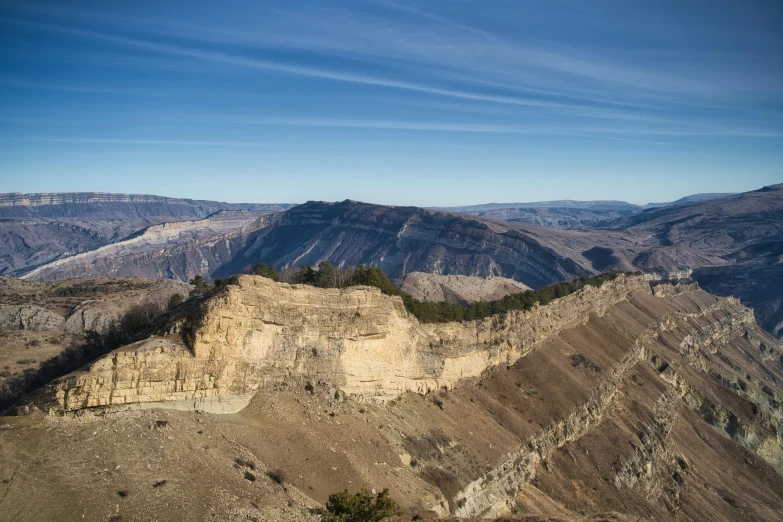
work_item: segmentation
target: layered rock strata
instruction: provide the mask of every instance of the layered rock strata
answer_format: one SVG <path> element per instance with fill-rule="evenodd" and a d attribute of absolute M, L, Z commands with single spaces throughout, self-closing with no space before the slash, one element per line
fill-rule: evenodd
<path fill-rule="evenodd" d="M 252 404 L 237 415 L 203 416 L 204 422 L 219 424 L 226 440 L 256 453 L 254 458 L 289 470 L 293 485 L 307 492 L 328 481 L 331 489 L 388 486 L 406 504 L 461 517 L 491 517 L 509 514 L 562 518 L 615 511 L 650 520 L 775 520 L 783 505 L 782 348 L 756 325 L 751 311 L 734 299 L 717 298 L 693 285 L 647 285 L 641 277 L 624 277 L 532 310 L 470 323 L 420 324 L 407 314 L 399 301 L 365 287 L 340 291 L 276 284 L 262 278 L 242 277 L 233 285 L 172 317 L 164 334 L 110 353 L 87 369 L 54 383 L 30 402 L 57 415 L 92 408 L 102 411 L 132 407 L 197 408 L 220 412 L 236 411 L 253 395 Z M 94 418 L 131 418 L 127 414 Z"/>
<path fill-rule="evenodd" d="M 402 290 L 421 301 L 471 303 L 481 301 L 487 302 L 500 299 L 507 295 L 523 292 L 530 289 L 527 286 L 511 279 L 499 277 L 483 278 L 474 276 L 433 274 L 420 272 L 412 272 L 407 274 L 401 286 Z"/>
<path fill-rule="evenodd" d="M 137 407 L 165 405 L 222 412 L 237 411 L 262 387 L 295 377 L 332 382 L 346 393 L 384 401 L 408 391 L 422 393 L 456 385 L 461 379 L 475 378 L 491 367 L 511 364 L 560 331 L 587 322 L 591 314 L 601 315 L 610 307 L 638 292 L 651 293 L 643 278 L 622 276 L 599 287 L 587 287 L 576 293 L 527 312 L 513 312 L 473 322 L 436 324 L 421 324 L 408 314 L 399 298 L 382 295 L 376 288 L 360 287 L 336 290 L 275 283 L 263 277 L 240 276 L 235 284 L 171 321 L 167 329 L 168 335 L 144 340 L 106 355 L 85 370 L 65 377 L 48 386 L 37 403 L 56 414 L 94 407 Z M 180 338 L 190 339 L 188 348 Z"/>
<path fill-rule="evenodd" d="M 708 325 L 687 336 L 683 342 L 701 350 L 713 343 L 724 344 L 734 337 L 743 334 L 747 325 L 755 325 L 752 312 L 739 304 L 737 300 L 729 298 L 699 307 L 695 312 L 673 311 L 662 316 L 651 326 L 636 335 L 632 345 L 614 367 L 606 371 L 587 399 L 564 418 L 542 430 L 500 464 L 466 486 L 454 498 L 456 516 L 497 517 L 513 508 L 515 496 L 534 479 L 540 465 L 556 451 L 570 442 L 578 440 L 595 428 L 615 405 L 616 398 L 626 374 L 642 361 L 662 361 L 655 353 L 655 346 L 666 330 L 693 328 L 687 323 L 708 318 Z M 677 399 L 681 398 L 698 411 L 704 402 L 704 396 L 700 395 L 701 403 L 697 403 L 698 392 L 681 383 L 661 394 L 654 409 L 655 421 L 648 426 L 640 437 L 642 443 L 616 474 L 614 479 L 616 487 L 639 487 L 650 497 L 657 483 L 644 483 L 652 468 L 656 457 L 662 452 L 666 438 L 678 414 Z M 783 445 L 783 440 L 776 439 L 772 430 L 772 440 L 763 439 L 763 443 L 745 445 L 758 453 L 772 464 L 783 470 L 779 455 Z M 656 288 L 655 295 L 663 298 L 672 296 L 684 290 L 696 291 L 696 285 L 666 285 Z M 774 424 L 763 423 L 753 439 L 768 435 Z M 671 368 L 667 365 L 661 371 L 671 372 Z M 671 376 L 663 378 L 675 384 Z M 626 329 L 618 323 L 618 329 Z M 728 417 L 729 413 L 724 412 L 723 417 Z"/>
<path fill-rule="evenodd" d="M 598 288 L 591 287 L 527 312 L 514 312 L 468 323 L 422 324 L 408 314 L 399 298 L 386 296 L 373 287 L 358 287 L 336 290 L 275 283 L 263 277 L 240 276 L 235 284 L 174 320 L 167 326 L 169 335 L 144 340 L 111 353 L 94 362 L 86 371 L 74 373 L 51 384 L 37 401 L 46 409 L 57 413 L 97 407 L 153 407 L 196 408 L 218 412 L 238 411 L 264 386 L 295 377 L 332 382 L 346 393 L 383 401 L 392 399 L 407 391 L 422 393 L 456 385 L 461 379 L 476 378 L 493 366 L 513 364 L 537 345 L 568 328 L 587 322 L 591 313 L 601 315 L 612 305 L 629 299 L 635 292 L 651 292 L 642 277 L 621 277 Z M 192 339 L 189 348 L 180 339 Z"/>

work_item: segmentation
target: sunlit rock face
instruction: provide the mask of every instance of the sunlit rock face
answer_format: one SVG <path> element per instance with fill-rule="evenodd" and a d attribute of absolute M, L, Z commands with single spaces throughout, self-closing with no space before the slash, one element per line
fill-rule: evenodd
<path fill-rule="evenodd" d="M 353 422 L 379 432 L 376 437 L 398 453 L 402 465 L 398 488 L 412 480 L 432 511 L 464 517 L 492 517 L 514 512 L 554 515 L 579 508 L 571 489 L 585 485 L 601 509 L 638 513 L 660 520 L 705 512 L 727 521 L 734 504 L 703 504 L 701 498 L 762 499 L 747 509 L 766 519 L 783 491 L 779 476 L 783 471 L 782 346 L 756 325 L 752 311 L 732 298 L 718 298 L 691 284 L 649 286 L 642 276 L 621 277 L 598 288 L 589 287 L 547 305 L 473 322 L 422 325 L 405 311 L 401 301 L 367 286 L 333 290 L 275 283 L 262 277 L 242 276 L 232 285 L 199 302 L 184 306 L 160 334 L 112 352 L 82 371 L 61 378 L 27 400 L 22 411 L 35 406 L 55 415 L 147 408 L 159 408 L 231 413 L 247 408 L 232 419 L 250 419 L 280 401 L 325 401 L 363 406 L 359 414 L 344 411 L 339 423 Z M 759 485 L 752 491 L 738 490 L 724 474 L 727 468 Z M 330 435 L 316 423 L 306 427 L 329 440 Z M 290 422 L 290 429 L 303 424 L 297 417 Z M 379 419 L 366 425 L 367 414 Z M 447 465 L 450 475 L 438 474 Z"/>
<path fill-rule="evenodd" d="M 95 362 L 87 371 L 72 374 L 50 386 L 45 402 L 52 411 L 63 412 L 93 407 L 158 405 L 168 403 L 181 407 L 197 407 L 225 410 L 224 402 L 238 407 L 265 386 L 292 378 L 331 382 L 349 394 L 380 400 L 389 400 L 407 391 L 422 393 L 456 385 L 460 380 L 479 377 L 489 367 L 512 364 L 536 346 L 565 329 L 587 322 L 591 314 L 602 315 L 608 308 L 639 293 L 651 293 L 648 284 L 640 277 L 621 277 L 598 288 L 587 287 L 574 294 L 527 312 L 514 312 L 468 323 L 422 324 L 408 314 L 399 298 L 386 296 L 373 287 L 356 287 L 340 290 L 277 283 L 262 277 L 240 276 L 235 283 L 202 302 L 195 304 L 170 322 L 163 337 L 153 337 L 113 352 Z"/>

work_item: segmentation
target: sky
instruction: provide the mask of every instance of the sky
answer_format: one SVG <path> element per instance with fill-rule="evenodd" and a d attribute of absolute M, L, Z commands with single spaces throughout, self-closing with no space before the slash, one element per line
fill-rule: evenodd
<path fill-rule="evenodd" d="M 0 0 L 0 192 L 124 192 L 238 202 L 287 202 L 356 200 L 397 205 L 441 206 L 564 199 L 613 199 L 639 203 L 670 201 L 692 193 L 746 191 L 783 181 L 783 2 L 776 0 L 739 1 L 467 0 L 350 0 L 179 1 L 117 0 L 50 2 Z"/>

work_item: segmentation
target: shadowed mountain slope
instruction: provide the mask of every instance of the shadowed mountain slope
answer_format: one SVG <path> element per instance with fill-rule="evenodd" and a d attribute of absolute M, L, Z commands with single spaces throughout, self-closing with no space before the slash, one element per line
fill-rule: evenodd
<path fill-rule="evenodd" d="M 566 200 L 520 203 L 496 203 L 446 208 L 440 209 L 496 219 L 502 219 L 516 222 L 561 229 L 578 229 L 601 228 L 620 218 L 637 214 L 645 209 L 659 207 L 664 207 L 731 196 L 727 193 L 705 193 L 687 196 L 675 201 L 666 203 L 651 203 L 644 205 L 636 205 L 621 201 L 580 201 Z"/>
<path fill-rule="evenodd" d="M 244 266 L 258 260 L 282 268 L 304 264 L 313 265 L 324 259 L 338 266 L 365 264 L 380 267 L 393 279 L 415 271 L 434 273 L 508 277 L 535 288 L 571 277 L 592 274 L 591 270 L 582 259 L 573 260 L 544 234 L 531 234 L 514 224 L 410 207 L 396 207 L 366 204 L 347 200 L 339 203 L 309 202 L 281 214 L 266 227 L 257 231 L 229 265 L 223 267 L 216 273 L 226 275 L 239 271 Z"/>
<path fill-rule="evenodd" d="M 669 271 L 693 269 L 692 277 L 705 288 L 720 295 L 734 295 L 753 308 L 761 325 L 777 336 L 783 335 L 783 183 L 754 191 L 723 198 L 652 210 L 621 220 L 614 225 L 645 238 L 651 248 L 630 261 L 636 266 L 646 271 Z"/>
<path fill-rule="evenodd" d="M 198 220 L 217 213 L 232 211 L 239 229 L 260 216 L 287 209 L 292 205 L 260 204 L 239 204 L 171 198 L 147 195 L 92 193 L 49 193 L 29 194 L 7 193 L 0 195 L 0 252 L 0 274 L 20 274 L 34 267 L 65 257 L 91 250 L 119 241 L 147 227 L 168 222 Z M 225 229 L 219 229 L 214 233 L 223 233 Z"/>
<path fill-rule="evenodd" d="M 262 262 L 280 268 L 315 265 L 324 259 L 338 266 L 363 264 L 380 267 L 392 278 L 400 279 L 410 272 L 511 278 L 534 289 L 569 278 L 593 275 L 608 270 L 643 271 L 658 279 L 693 277 L 718 294 L 737 296 L 754 309 L 762 326 L 779 337 L 783 332 L 783 282 L 780 278 L 783 255 L 783 185 L 774 185 L 757 191 L 654 209 L 615 221 L 610 229 L 560 230 L 516 222 L 413 207 L 394 207 L 346 201 L 336 203 L 310 202 L 258 220 L 244 228 L 234 228 L 222 234 L 193 234 L 185 230 L 199 225 L 177 225 L 159 233 L 154 226 L 135 238 L 78 256 L 73 256 L 41 266 L 26 276 L 35 279 L 57 279 L 67 277 L 137 276 L 188 279 L 197 274 L 218 278 L 247 271 L 251 265 Z"/>

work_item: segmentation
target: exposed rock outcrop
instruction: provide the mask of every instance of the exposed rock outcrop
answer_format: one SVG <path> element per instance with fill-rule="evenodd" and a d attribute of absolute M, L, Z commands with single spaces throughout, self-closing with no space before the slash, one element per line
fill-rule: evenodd
<path fill-rule="evenodd" d="M 756 327 L 752 312 L 734 299 L 717 298 L 690 284 L 649 286 L 641 276 L 623 277 L 531 310 L 471 323 L 421 324 L 408 316 L 399 300 L 365 287 L 335 291 L 273 283 L 250 275 L 172 317 L 162 335 L 122 348 L 96 361 L 90 368 L 58 380 L 27 402 L 57 414 L 84 412 L 78 419 L 48 419 L 27 434 L 65 433 L 68 466 L 45 471 L 58 479 L 75 468 L 88 478 L 101 440 L 110 456 L 118 441 L 133 453 L 111 477 L 142 476 L 129 501 L 149 490 L 160 450 L 174 463 L 165 474 L 185 485 L 192 476 L 222 477 L 237 492 L 249 460 L 260 470 L 283 468 L 290 476 L 287 488 L 323 503 L 334 490 L 387 487 L 404 508 L 466 518 L 505 515 L 569 520 L 613 511 L 648 520 L 700 520 L 777 519 L 783 500 L 781 417 L 782 348 L 777 341 Z M 12 429 L 0 457 L 4 464 L 34 446 Z M 198 409 L 226 413 L 242 408 L 252 395 L 249 405 L 236 414 L 222 415 L 175 411 L 104 413 L 132 408 Z M 19 468 L 37 479 L 30 487 L 60 491 L 39 478 L 41 471 L 31 462 Z M 192 503 L 203 491 L 189 486 L 176 489 Z M 251 496 L 266 478 L 257 473 Z M 193 452 L 213 459 L 205 462 L 191 459 Z M 43 416 L 19 417 L 20 426 Z M 81 451 L 79 441 L 92 441 L 88 451 Z M 20 504 L 20 493 L 10 494 L 12 505 Z M 191 466 L 180 474 L 181 461 Z"/>
<path fill-rule="evenodd" d="M 400 298 L 385 296 L 377 288 L 361 287 L 336 290 L 275 283 L 263 277 L 240 276 L 236 283 L 173 322 L 167 329 L 173 336 L 145 340 L 112 353 L 96 361 L 88 371 L 73 374 L 51 385 L 42 405 L 54 412 L 66 412 L 86 408 L 112 406 L 155 406 L 170 402 L 172 406 L 222 411 L 241 408 L 263 386 L 294 376 L 330 381 L 351 394 L 383 400 L 394 398 L 407 391 L 422 393 L 454 385 L 462 379 L 478 377 L 491 366 L 512 364 L 536 345 L 567 328 L 588 320 L 590 313 L 602 314 L 608 307 L 630 298 L 636 292 L 650 292 L 642 278 L 622 276 L 597 288 L 589 286 L 550 305 L 467 323 L 421 324 L 407 313 Z M 179 342 L 179 334 L 193 341 L 190 349 Z"/>
<path fill-rule="evenodd" d="M 198 221 L 210 216 L 214 218 L 231 214 L 235 228 L 241 228 L 261 216 L 284 210 L 292 205 L 226 203 L 145 195 L 94 193 L 49 193 L 27 194 L 0 194 L 0 274 L 21 275 L 36 267 L 123 240 L 149 227 L 164 223 Z M 214 236 L 225 234 L 230 223 L 215 224 Z M 93 272 L 85 271 L 61 275 L 57 278 L 89 276 Z M 209 231 L 201 230 L 202 237 Z"/>
<path fill-rule="evenodd" d="M 64 318 L 42 307 L 34 305 L 10 305 L 0 304 L 0 330 L 5 329 L 12 329 L 41 331 L 46 330 L 61 330 L 65 327 L 65 322 Z"/>
<path fill-rule="evenodd" d="M 507 295 L 523 292 L 530 289 L 527 286 L 511 279 L 499 277 L 491 278 L 484 278 L 472 276 L 434 274 L 419 272 L 412 272 L 407 274 L 401 286 L 402 290 L 408 293 L 417 299 L 423 301 L 439 302 L 443 301 L 463 303 L 498 300 Z"/>

